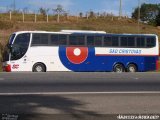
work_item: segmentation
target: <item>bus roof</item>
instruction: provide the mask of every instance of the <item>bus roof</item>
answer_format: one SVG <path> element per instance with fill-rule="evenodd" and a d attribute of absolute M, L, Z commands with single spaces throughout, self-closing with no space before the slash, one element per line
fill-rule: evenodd
<path fill-rule="evenodd" d="M 59 32 L 68 33 L 95 33 L 106 34 L 106 32 L 104 31 L 96 31 L 82 30 L 62 30 Z"/>
<path fill-rule="evenodd" d="M 58 34 L 89 34 L 104 35 L 112 35 L 110 36 L 114 35 L 117 36 L 115 35 L 120 36 L 124 36 L 122 35 L 126 36 L 124 35 L 128 36 L 126 35 L 131 36 L 158 36 L 155 34 L 129 34 L 125 33 L 121 34 L 109 33 L 104 32 L 106 31 L 94 31 L 80 30 L 62 30 L 58 32 L 43 31 L 22 31 L 14 32 L 14 34 L 30 33 L 43 33 Z"/>

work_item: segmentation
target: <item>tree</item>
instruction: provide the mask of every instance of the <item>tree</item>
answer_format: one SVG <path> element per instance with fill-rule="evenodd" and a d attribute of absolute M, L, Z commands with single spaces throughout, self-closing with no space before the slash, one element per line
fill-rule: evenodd
<path fill-rule="evenodd" d="M 82 18 L 83 17 L 83 13 L 81 11 L 79 14 L 80 18 Z"/>
<path fill-rule="evenodd" d="M 56 12 L 57 16 L 57 21 L 59 24 L 60 19 L 60 15 L 66 11 L 64 10 L 62 5 L 57 5 L 57 8 L 52 10 L 55 12 Z"/>
<path fill-rule="evenodd" d="M 141 5 L 140 10 L 140 20 L 144 22 L 146 22 L 153 25 L 154 23 L 155 25 L 155 20 L 159 10 L 159 5 L 157 4 L 145 4 L 145 3 Z M 137 19 L 138 19 L 138 12 L 139 8 L 137 8 L 139 7 L 135 8 L 134 12 L 132 14 L 132 18 Z"/>
<path fill-rule="evenodd" d="M 156 17 L 156 25 L 159 26 L 160 26 L 160 10 L 158 14 Z"/>
<path fill-rule="evenodd" d="M 89 17 L 93 18 L 94 16 L 95 18 L 95 14 L 94 11 L 91 10 L 89 13 Z"/>
<path fill-rule="evenodd" d="M 46 9 L 45 9 L 41 7 L 39 10 L 40 14 L 44 16 L 46 16 Z"/>

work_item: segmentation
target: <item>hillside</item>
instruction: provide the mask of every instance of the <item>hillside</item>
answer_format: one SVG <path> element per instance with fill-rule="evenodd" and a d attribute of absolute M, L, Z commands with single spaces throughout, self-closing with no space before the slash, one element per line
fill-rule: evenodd
<path fill-rule="evenodd" d="M 21 19 L 17 20 L 13 19 L 14 20 L 10 21 L 6 19 L 0 15 L 0 43 L 1 47 L 0 52 L 0 59 L 2 59 L 1 53 L 3 50 L 3 48 L 5 45 L 9 36 L 12 32 L 24 30 L 24 31 L 33 30 L 53 31 L 58 31 L 64 29 L 68 29 L 87 30 L 102 30 L 107 32 L 108 33 L 150 33 L 157 34 L 160 38 L 160 29 L 159 29 L 156 27 L 151 26 L 144 24 L 141 23 L 139 28 L 138 30 L 138 26 L 137 21 L 131 19 L 125 18 L 123 18 L 119 20 L 118 19 L 117 17 L 108 17 L 102 18 L 102 17 L 95 19 L 97 18 L 88 18 L 90 19 L 84 18 L 80 18 L 74 17 L 64 18 L 60 19 L 60 23 L 58 23 L 56 22 L 56 18 L 52 17 L 49 17 L 49 22 L 43 21 L 45 20 L 41 18 L 40 20 L 35 23 L 34 20 L 30 19 L 27 20 L 23 22 Z M 0 68 L 1 70 L 1 66 Z"/>

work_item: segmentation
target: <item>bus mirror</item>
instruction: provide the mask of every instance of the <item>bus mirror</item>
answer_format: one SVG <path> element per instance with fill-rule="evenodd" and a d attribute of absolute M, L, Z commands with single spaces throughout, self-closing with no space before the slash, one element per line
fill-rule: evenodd
<path fill-rule="evenodd" d="M 12 51 L 12 45 L 11 44 L 7 44 L 7 46 L 10 51 L 11 53 Z"/>

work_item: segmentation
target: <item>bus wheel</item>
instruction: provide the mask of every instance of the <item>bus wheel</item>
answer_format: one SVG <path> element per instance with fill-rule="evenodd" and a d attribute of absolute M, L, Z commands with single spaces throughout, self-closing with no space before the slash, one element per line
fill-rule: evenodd
<path fill-rule="evenodd" d="M 121 73 L 125 71 L 125 69 L 123 65 L 121 64 L 116 64 L 114 67 L 113 71 L 119 73 Z"/>
<path fill-rule="evenodd" d="M 46 72 L 46 70 L 45 65 L 41 63 L 38 63 L 34 65 L 33 68 L 33 72 Z"/>
<path fill-rule="evenodd" d="M 127 68 L 127 72 L 137 72 L 137 66 L 133 64 L 129 64 Z"/>

